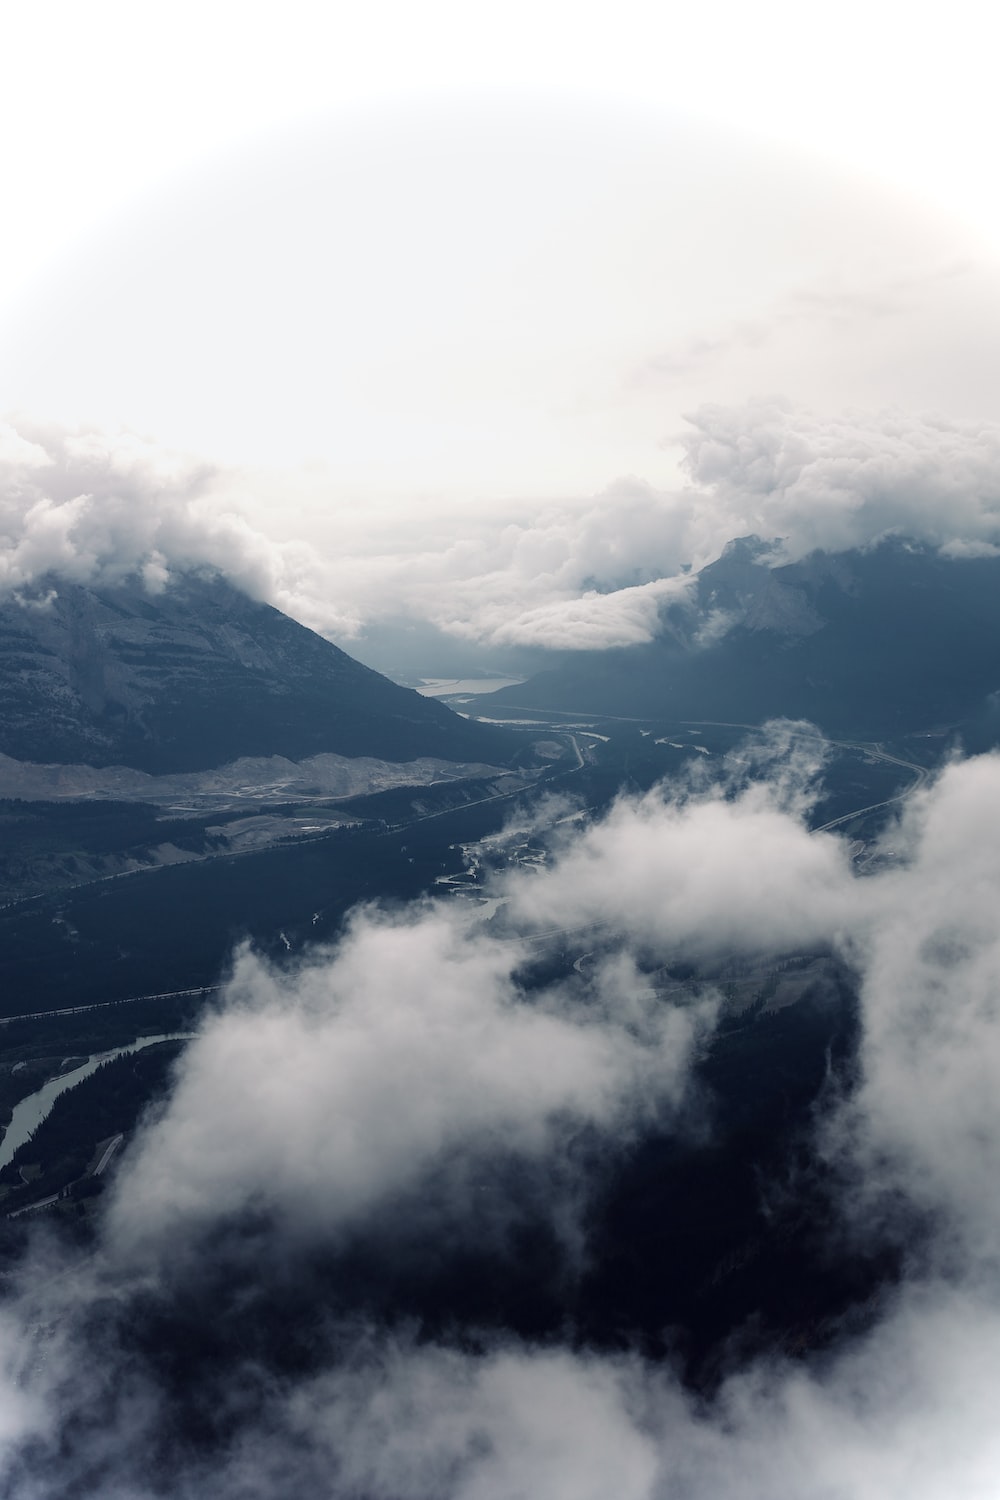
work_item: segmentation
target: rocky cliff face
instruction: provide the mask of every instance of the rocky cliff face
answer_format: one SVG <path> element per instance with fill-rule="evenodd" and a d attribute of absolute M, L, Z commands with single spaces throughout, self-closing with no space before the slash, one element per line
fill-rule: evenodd
<path fill-rule="evenodd" d="M 780 571 L 767 566 L 768 547 L 756 538 L 742 538 L 729 543 L 720 559 L 702 570 L 698 578 L 697 595 L 698 609 L 703 617 L 710 617 L 713 612 L 721 612 L 729 628 L 739 625 L 751 632 L 766 630 L 789 636 L 808 636 L 823 628 L 824 621 L 810 601 L 809 594 L 800 581 L 787 582 Z"/>
<path fill-rule="evenodd" d="M 156 773 L 202 770 L 246 756 L 282 755 L 294 759 L 327 752 L 405 762 L 426 755 L 454 761 L 503 762 L 515 746 L 507 734 L 474 724 L 363 666 L 336 647 L 269 606 L 254 602 L 218 577 L 185 576 L 158 595 L 149 594 L 137 579 L 112 588 L 88 589 L 60 581 L 29 600 L 7 600 L 0 609 L 0 752 L 20 760 L 102 765 L 121 764 Z"/>

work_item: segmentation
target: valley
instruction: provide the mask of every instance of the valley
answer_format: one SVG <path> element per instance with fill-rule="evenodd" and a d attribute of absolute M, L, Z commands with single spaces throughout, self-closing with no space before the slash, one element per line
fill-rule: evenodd
<path fill-rule="evenodd" d="M 241 762 L 232 773 L 152 779 L 160 802 L 65 799 L 59 803 L 7 800 L 0 813 L 21 861 L 35 848 L 38 889 L 0 907 L 0 963 L 4 1015 L 0 1016 L 0 1060 L 9 1097 L 25 1046 L 34 1051 L 65 1026 L 84 1029 L 99 1017 L 103 1036 L 123 1047 L 169 1026 L 194 1027 L 202 1007 L 214 1003 L 234 941 L 249 941 L 279 967 L 294 962 L 315 944 L 335 940 L 345 917 L 360 900 L 394 902 L 432 894 L 460 902 L 491 936 L 523 945 L 536 975 L 585 974 L 614 936 L 590 925 L 525 933 L 508 923 L 498 885 L 507 872 L 545 868 L 553 837 L 602 815 L 622 787 L 636 795 L 671 779 L 720 774 L 754 728 L 746 724 L 661 722 L 504 711 L 461 690 L 461 711 L 494 715 L 533 747 L 536 769 L 470 775 L 490 768 L 430 765 L 427 784 L 405 784 L 405 767 L 334 766 L 342 789 L 349 773 L 354 794 L 285 801 L 296 776 L 316 775 L 316 764 L 299 768 Z M 750 966 L 723 957 L 693 972 L 683 963 L 650 974 L 648 983 L 669 1004 L 715 991 L 725 1004 L 727 1042 L 792 1007 L 835 1015 L 850 981 L 823 955 L 775 953 Z M 853 835 L 855 862 L 870 860 L 879 829 L 893 806 L 923 784 L 929 768 L 907 757 L 928 752 L 928 740 L 893 745 L 841 742 L 833 746 L 811 823 L 818 834 L 837 827 Z M 137 833 L 187 846 L 187 859 L 156 862 L 133 840 Z M 49 1194 L 49 1172 L 16 1189 L 16 1210 Z M 553 816 L 538 810 L 553 794 L 570 801 Z M 131 862 L 128 868 L 102 873 L 101 861 Z"/>
<path fill-rule="evenodd" d="M 625 951 L 615 921 L 526 922 L 508 902 L 508 882 L 536 879 L 556 867 L 568 840 L 600 826 L 621 799 L 728 797 L 770 775 L 769 732 L 758 724 L 691 714 L 623 712 L 532 703 L 533 684 L 471 677 L 426 683 L 459 755 L 472 742 L 503 753 L 487 761 L 420 754 L 404 761 L 324 749 L 302 756 L 309 735 L 202 769 L 144 750 L 137 765 L 0 759 L 0 1106 L 16 1131 L 19 1111 L 59 1093 L 27 1141 L 15 1136 L 0 1176 L 1 1249 L 15 1258 L 36 1214 L 85 1242 L 98 1231 L 105 1195 L 128 1165 L 142 1112 L 168 1089 L 188 1037 L 218 1011 L 235 953 L 248 949 L 287 981 L 342 939 L 356 910 L 370 904 L 390 914 L 434 898 L 459 915 L 469 944 L 479 937 L 514 953 L 524 1000 L 593 986 Z M 666 1012 L 714 1014 L 713 1033 L 693 1059 L 692 1086 L 706 1123 L 683 1142 L 652 1124 L 610 1171 L 589 1164 L 591 1260 L 567 1304 L 558 1245 L 528 1182 L 484 1187 L 483 1212 L 498 1191 L 521 1227 L 518 1255 L 484 1246 L 389 1258 L 376 1233 L 351 1250 L 330 1248 L 321 1278 L 327 1313 L 413 1320 L 429 1333 L 451 1319 L 545 1339 L 571 1315 L 580 1341 L 601 1350 L 636 1341 L 651 1358 L 678 1358 L 693 1389 L 711 1390 L 726 1346 L 738 1336 L 761 1348 L 821 1347 L 845 1318 L 856 1318 L 899 1269 L 891 1248 L 827 1263 L 814 1250 L 815 1227 L 832 1213 L 822 1174 L 795 1204 L 778 1205 L 759 1186 L 791 1169 L 815 1172 L 801 1135 L 832 1070 L 849 1080 L 859 1031 L 854 975 L 831 947 L 768 948 L 750 959 L 722 945 L 698 961 L 659 938 L 656 961 L 639 951 L 642 995 Z M 841 836 L 858 876 L 881 872 L 896 858 L 882 837 L 897 810 L 927 782 L 959 731 L 918 725 L 916 733 L 824 736 L 809 725 L 791 726 L 784 755 L 815 761 L 819 784 L 806 816 L 814 837 Z M 239 1278 L 220 1297 L 241 1296 Z"/>

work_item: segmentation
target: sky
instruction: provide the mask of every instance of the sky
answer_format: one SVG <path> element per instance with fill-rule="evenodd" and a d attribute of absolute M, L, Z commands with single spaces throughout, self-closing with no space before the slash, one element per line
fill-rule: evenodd
<path fill-rule="evenodd" d="M 595 510 L 652 513 L 649 527 L 634 527 L 634 552 L 665 576 L 725 544 L 724 527 L 755 523 L 752 506 L 666 551 L 657 541 L 680 496 L 708 515 L 711 497 L 691 489 L 690 451 L 710 406 L 752 413 L 773 396 L 792 403 L 807 433 L 845 420 L 875 432 L 889 409 L 916 423 L 972 424 L 974 446 L 993 446 L 1000 325 L 1000 222 L 989 183 L 996 110 L 982 6 L 939 7 L 624 4 L 611 20 L 600 7 L 421 7 L 373 5 L 358 13 L 312 5 L 191 8 L 55 5 L 10 17 L 19 62 L 0 106 L 13 154 L 0 259 L 0 407 L 23 433 L 88 427 L 117 454 L 123 428 L 202 473 L 199 509 L 216 533 L 240 526 L 267 561 L 267 597 L 338 640 L 353 640 L 391 607 L 473 640 L 567 646 L 637 639 L 629 600 L 577 636 L 571 615 L 591 583 L 605 593 L 636 583 L 634 557 L 599 573 L 558 538 Z"/>

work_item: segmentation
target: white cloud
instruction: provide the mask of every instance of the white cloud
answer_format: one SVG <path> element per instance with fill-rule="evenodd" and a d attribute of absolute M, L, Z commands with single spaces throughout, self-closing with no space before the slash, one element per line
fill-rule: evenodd
<path fill-rule="evenodd" d="M 175 567 L 223 564 L 244 585 L 260 589 L 268 578 L 270 548 L 242 521 L 202 506 L 213 471 L 205 463 L 167 451 L 132 433 L 73 432 L 21 421 L 0 453 L 0 591 L 6 593 L 33 585 L 48 574 L 77 583 L 109 582 L 145 567 L 162 574 L 167 557 Z"/>
<path fill-rule="evenodd" d="M 7 429 L 0 455 L 0 595 L 28 589 L 50 576 L 78 583 L 110 582 L 138 570 L 153 593 L 167 584 L 171 568 L 219 567 L 237 584 L 318 630 L 350 638 L 364 619 L 400 612 L 427 619 L 454 633 L 505 643 L 603 647 L 645 640 L 655 631 L 660 602 L 684 594 L 684 579 L 663 580 L 675 563 L 671 515 L 646 485 L 624 484 L 582 507 L 551 507 L 532 522 L 476 521 L 456 538 L 447 523 L 439 523 L 440 545 L 430 550 L 425 519 L 390 517 L 378 533 L 393 540 L 374 547 L 354 512 L 330 519 L 319 544 L 274 540 L 246 520 L 240 508 L 253 510 L 253 477 L 222 472 L 128 433 L 75 432 L 23 422 Z"/>
<path fill-rule="evenodd" d="M 851 877 L 847 846 L 834 836 L 809 834 L 802 819 L 811 799 L 809 785 L 823 763 L 815 736 L 798 741 L 779 725 L 768 756 L 760 755 L 773 774 L 770 782 L 752 782 L 733 794 L 730 778 L 675 801 L 657 788 L 639 800 L 623 796 L 603 820 L 573 838 L 550 868 L 514 881 L 508 896 L 522 923 L 558 927 L 602 922 L 652 951 L 696 958 L 730 950 L 757 954 L 799 944 L 832 942 L 849 933 L 858 918 L 859 889 Z"/>
<path fill-rule="evenodd" d="M 996 541 L 1000 532 L 1000 425 L 888 411 L 825 417 L 778 400 L 760 400 L 738 408 L 704 406 L 690 416 L 692 430 L 683 437 L 689 472 L 708 502 L 697 511 L 703 552 L 716 552 L 723 533 L 783 539 L 786 558 L 795 560 L 818 548 L 836 551 L 868 546 L 892 532 L 941 547 Z"/>
<path fill-rule="evenodd" d="M 293 979 L 270 971 L 249 952 L 238 958 L 225 1011 L 207 1023 L 187 1053 L 168 1112 L 146 1135 L 111 1216 L 118 1245 L 137 1243 L 144 1248 L 258 1203 L 278 1210 L 286 1225 L 335 1234 L 407 1191 L 449 1157 L 487 1162 L 494 1153 L 557 1164 L 561 1146 L 587 1125 L 615 1140 L 682 1106 L 693 1049 L 713 1020 L 710 1002 L 678 1010 L 659 1005 L 635 968 L 621 963 L 599 969 L 592 984 L 530 998 L 521 992 L 514 975 L 524 956 L 518 944 L 469 935 L 454 909 L 437 905 L 397 919 L 361 913 L 334 954 L 319 954 Z"/>
<path fill-rule="evenodd" d="M 999 1450 L 991 1398 L 1000 1364 L 1000 1316 L 961 1294 L 937 1286 L 931 1295 L 910 1294 L 866 1337 L 822 1366 L 760 1366 L 728 1381 L 713 1403 L 697 1407 L 665 1372 L 628 1360 L 509 1346 L 475 1359 L 455 1351 L 383 1345 L 367 1358 L 299 1389 L 283 1413 L 278 1443 L 273 1429 L 263 1442 L 248 1433 L 228 1477 L 235 1494 L 252 1474 L 267 1474 L 260 1493 L 275 1494 L 292 1464 L 304 1481 L 332 1471 L 345 1491 L 404 1500 L 505 1500 L 536 1495 L 601 1500 L 611 1493 L 636 1500 L 848 1500 L 944 1500 L 953 1495 L 992 1496 Z"/>
<path fill-rule="evenodd" d="M 910 863 L 879 878 L 879 915 L 864 938 L 864 1082 L 844 1125 L 854 1129 L 853 1150 L 861 1153 L 868 1196 L 876 1198 L 885 1187 L 941 1218 L 941 1244 L 980 1268 L 1000 1258 L 1000 1214 L 993 1186 L 1000 1168 L 1000 941 L 995 904 L 1000 887 L 1000 852 L 986 830 L 995 827 L 1000 811 L 1000 761 L 993 755 L 950 766 L 932 790 L 915 795 L 892 842 L 909 853 Z"/>
<path fill-rule="evenodd" d="M 605 594 L 589 591 L 576 598 L 561 599 L 523 610 L 512 619 L 504 621 L 502 608 L 495 612 L 502 622 L 489 630 L 488 640 L 495 645 L 536 646 L 555 650 L 606 649 L 640 644 L 654 638 L 659 628 L 661 608 L 670 603 L 686 603 L 689 591 L 689 579 L 682 576 L 614 590 Z M 480 630 L 489 620 L 488 615 L 480 623 Z"/>
<path fill-rule="evenodd" d="M 86 1266 L 37 1264 L 33 1281 L 5 1310 L 7 1482 L 17 1500 L 80 1486 L 82 1494 L 271 1497 L 294 1488 L 410 1500 L 509 1500 L 524 1495 L 763 1500 L 931 1500 L 993 1494 L 999 1453 L 992 1398 L 1000 1372 L 1000 1307 L 995 1280 L 1000 1231 L 993 1191 L 1000 1154 L 1000 954 L 995 922 L 1000 866 L 993 831 L 1000 808 L 1000 756 L 957 763 L 912 799 L 890 840 L 901 860 L 877 874 L 858 876 L 830 836 L 808 837 L 801 820 L 821 754 L 787 730 L 764 748 L 775 770 L 773 791 L 740 785 L 736 768 L 722 784 L 621 803 L 536 878 L 521 877 L 525 912 L 575 922 L 603 920 L 635 946 L 752 953 L 769 943 L 839 941 L 860 975 L 862 1077 L 821 1135 L 845 1184 L 843 1210 L 865 1242 L 893 1228 L 893 1214 L 927 1214 L 928 1240 L 912 1239 L 904 1283 L 869 1306 L 866 1332 L 839 1331 L 823 1354 L 796 1360 L 778 1354 L 734 1370 L 712 1398 L 693 1402 L 667 1364 L 481 1334 L 476 1343 L 335 1322 L 314 1332 L 329 1356 L 307 1377 L 248 1366 L 222 1372 L 231 1431 L 223 1446 L 196 1459 L 179 1440 L 151 1479 L 148 1454 L 171 1419 L 173 1397 L 143 1375 L 129 1342 L 136 1313 L 157 1298 L 158 1317 L 181 1316 L 190 1282 L 208 1276 L 226 1226 L 248 1206 L 272 1210 L 265 1262 L 280 1264 L 394 1203 L 417 1204 L 431 1161 L 487 1160 L 498 1143 L 560 1178 L 567 1126 L 588 1122 L 612 1140 L 630 1139 L 644 1118 L 677 1118 L 694 1043 L 707 1017 L 655 1005 L 627 947 L 598 968 L 589 987 L 539 991 L 526 1003 L 513 984 L 519 949 L 492 942 L 435 906 L 387 919 L 362 914 L 341 947 L 289 978 L 242 957 L 225 1008 L 192 1047 L 171 1104 L 127 1161 L 105 1244 Z M 440 1230 L 454 1240 L 465 1211 L 458 1196 L 438 1200 Z M 200 1255 L 180 1253 L 194 1231 Z"/>
<path fill-rule="evenodd" d="M 280 508 L 262 476 L 221 471 L 130 434 L 74 432 L 26 423 L 6 428 L 0 453 L 0 593 L 18 593 L 48 576 L 89 583 L 141 570 L 152 592 L 168 583 L 170 570 L 209 565 L 314 629 L 346 641 L 385 615 L 427 621 L 454 635 L 496 646 L 596 649 L 642 643 L 656 635 L 664 606 L 685 603 L 692 583 L 687 568 L 714 561 L 733 536 L 752 534 L 783 541 L 778 557 L 796 560 L 819 546 L 833 551 L 870 545 L 891 532 L 915 538 L 955 557 L 991 555 L 1000 542 L 1000 426 L 890 413 L 825 417 L 774 399 L 736 408 L 704 407 L 692 415 L 684 443 L 693 486 L 671 494 L 625 479 L 580 502 L 432 514 L 387 510 L 376 520 L 349 508 L 329 512 L 308 541 L 289 538 L 308 524 L 293 507 L 300 479 L 288 478 L 294 526 L 283 536 Z"/>
<path fill-rule="evenodd" d="M 554 1163 L 565 1140 L 587 1125 L 620 1142 L 657 1118 L 679 1117 L 697 1047 L 714 1023 L 712 999 L 677 1007 L 659 1001 L 632 953 L 767 951 L 792 943 L 831 941 L 857 917 L 858 900 L 844 844 L 830 835 L 810 836 L 804 824 L 825 750 L 810 725 L 775 724 L 730 771 L 726 785 L 698 784 L 678 802 L 659 788 L 643 800 L 621 799 L 608 816 L 571 841 L 545 872 L 517 871 L 501 885 L 517 930 L 596 927 L 626 945 L 603 956 L 585 979 L 525 992 L 518 976 L 529 951 L 517 939 L 500 940 L 472 927 L 455 903 L 431 903 L 392 915 L 361 909 L 336 949 L 317 953 L 293 976 L 271 970 L 248 950 L 239 954 L 223 1008 L 188 1050 L 168 1112 L 146 1135 L 111 1216 L 116 1242 L 148 1244 L 260 1202 L 279 1209 L 284 1221 L 333 1232 L 380 1207 L 451 1155 L 487 1158 L 498 1143 L 516 1156 Z M 747 782 L 748 767 L 771 778 Z"/>

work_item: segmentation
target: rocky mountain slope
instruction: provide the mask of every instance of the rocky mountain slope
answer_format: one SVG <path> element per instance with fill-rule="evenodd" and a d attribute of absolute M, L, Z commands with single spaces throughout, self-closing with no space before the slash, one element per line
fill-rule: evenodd
<path fill-rule="evenodd" d="M 517 743 L 504 732 L 469 722 L 442 706 L 386 679 L 272 607 L 253 601 L 217 576 L 186 575 L 155 596 L 138 580 L 92 589 L 59 581 L 30 599 L 6 600 L 0 608 L 0 753 L 21 761 L 99 766 L 123 765 L 156 774 L 204 770 L 246 757 L 284 756 L 292 760 L 327 753 L 401 762 L 429 756 L 451 761 L 499 764 L 508 760 Z"/>
<path fill-rule="evenodd" d="M 484 701 L 631 717 L 758 722 L 777 715 L 810 719 L 825 729 L 871 734 L 967 724 L 974 739 L 997 717 L 994 694 L 1000 689 L 1000 557 L 951 557 L 893 538 L 866 552 L 816 553 L 797 563 L 769 568 L 769 548 L 753 537 L 731 543 L 723 556 L 697 576 L 694 611 L 671 610 L 663 619 L 661 635 L 647 646 L 602 653 L 584 653 Z"/>

